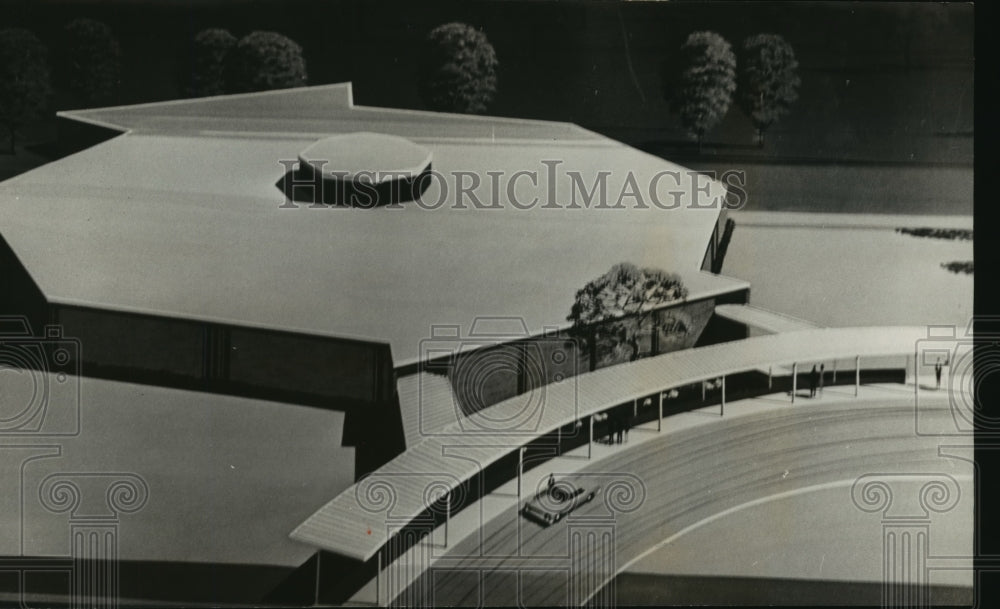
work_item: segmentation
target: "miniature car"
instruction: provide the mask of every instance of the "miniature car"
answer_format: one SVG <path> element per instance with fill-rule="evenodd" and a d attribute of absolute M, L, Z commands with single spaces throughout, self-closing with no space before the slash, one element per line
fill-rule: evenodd
<path fill-rule="evenodd" d="M 590 488 L 586 488 L 564 481 L 560 481 L 539 492 L 532 498 L 527 501 L 521 511 L 525 517 L 547 526 L 555 523 L 579 507 L 593 500 L 601 489 L 599 485 Z"/>

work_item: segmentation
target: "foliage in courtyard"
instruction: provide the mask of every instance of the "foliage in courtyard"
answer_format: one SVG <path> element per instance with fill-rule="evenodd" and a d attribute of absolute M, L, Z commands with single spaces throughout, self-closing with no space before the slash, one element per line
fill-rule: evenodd
<path fill-rule="evenodd" d="M 226 90 L 224 68 L 226 60 L 231 50 L 236 46 L 238 39 L 226 29 L 216 28 L 201 30 L 192 40 L 191 47 L 190 68 L 186 72 L 189 81 L 185 84 L 186 93 L 192 97 L 198 97 L 224 94 Z"/>
<path fill-rule="evenodd" d="M 974 261 L 952 261 L 954 262 L 941 263 L 941 267 L 953 273 L 960 274 L 974 274 Z"/>
<path fill-rule="evenodd" d="M 114 101 L 118 94 L 121 83 L 121 50 L 119 44 L 110 27 L 103 22 L 91 19 L 81 18 L 70 22 L 64 27 L 63 76 L 69 89 L 75 95 L 77 103 L 85 107 L 105 105 Z"/>
<path fill-rule="evenodd" d="M 18 130 L 29 121 L 39 117 L 47 106 L 51 93 L 50 75 L 47 49 L 33 33 L 25 29 L 12 28 L 0 30 L 0 119 L 7 131 L 9 142 L 9 154 L 15 154 L 15 146 Z"/>
<path fill-rule="evenodd" d="M 684 299 L 689 293 L 678 275 L 652 268 L 640 268 L 630 263 L 618 263 L 607 272 L 578 290 L 567 320 L 573 322 L 572 333 L 587 342 L 586 348 L 592 351 L 598 344 L 607 345 L 613 350 L 625 344 L 631 349 L 630 360 L 636 360 L 639 354 L 638 336 L 645 332 L 675 332 L 684 330 L 673 320 L 655 321 L 653 311 L 666 304 Z"/>
<path fill-rule="evenodd" d="M 425 39 L 420 59 L 419 78 L 419 92 L 425 104 L 434 111 L 480 114 L 485 112 L 494 98 L 497 88 L 497 55 L 485 34 L 465 23 L 449 23 L 434 28 Z"/>
<path fill-rule="evenodd" d="M 781 36 L 770 34 L 758 34 L 745 39 L 740 53 L 738 87 L 738 102 L 757 130 L 759 144 L 763 144 L 765 131 L 788 113 L 792 104 L 798 99 L 798 90 L 801 83 L 798 73 L 798 63 L 793 49 Z"/>
<path fill-rule="evenodd" d="M 731 46 L 722 36 L 713 32 L 703 31 L 690 34 L 673 64 L 668 69 L 665 93 L 673 111 L 677 113 L 683 127 L 700 145 L 706 133 L 719 124 L 729 110 L 736 87 L 736 58 Z"/>
<path fill-rule="evenodd" d="M 923 227 L 921 228 L 897 228 L 896 232 L 913 236 L 950 240 L 973 240 L 973 229 L 952 229 Z"/>
<path fill-rule="evenodd" d="M 238 93 L 301 87 L 307 84 L 307 69 L 301 46 L 289 38 L 277 32 L 263 31 L 254 31 L 241 39 L 227 55 L 225 69 L 228 92 Z"/>

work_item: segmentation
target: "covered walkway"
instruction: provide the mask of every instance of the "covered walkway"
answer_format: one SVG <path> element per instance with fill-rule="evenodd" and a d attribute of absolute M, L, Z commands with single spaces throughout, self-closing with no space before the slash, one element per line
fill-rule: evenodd
<path fill-rule="evenodd" d="M 490 465 L 515 452 L 523 453 L 525 444 L 578 421 L 586 421 L 593 444 L 593 416 L 623 403 L 653 398 L 662 418 L 664 391 L 712 379 L 720 379 L 722 413 L 725 408 L 725 376 L 769 367 L 790 366 L 795 371 L 800 363 L 839 359 L 855 359 L 855 392 L 860 382 L 860 371 L 864 358 L 914 355 L 918 340 L 927 337 L 926 327 L 867 327 L 811 329 L 764 336 L 675 352 L 586 373 L 501 402 L 430 435 L 324 505 L 291 533 L 291 539 L 362 561 L 371 560 L 400 528 L 425 513 L 430 507 Z M 796 399 L 793 373 L 792 402 Z"/>

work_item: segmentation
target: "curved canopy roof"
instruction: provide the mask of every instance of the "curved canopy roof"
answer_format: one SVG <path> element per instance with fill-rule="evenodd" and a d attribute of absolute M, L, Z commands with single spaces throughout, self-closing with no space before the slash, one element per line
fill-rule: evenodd
<path fill-rule="evenodd" d="M 912 354 L 919 339 L 928 337 L 926 327 L 862 327 L 812 329 L 763 336 L 670 353 L 583 374 L 536 390 L 532 395 L 515 397 L 485 409 L 461 421 L 452 422 L 435 435 L 430 435 L 324 505 L 290 534 L 293 539 L 363 561 L 372 558 L 389 538 L 388 524 L 406 523 L 421 515 L 434 500 L 524 444 L 558 428 L 611 407 L 667 389 L 738 372 L 765 367 L 835 359 Z"/>

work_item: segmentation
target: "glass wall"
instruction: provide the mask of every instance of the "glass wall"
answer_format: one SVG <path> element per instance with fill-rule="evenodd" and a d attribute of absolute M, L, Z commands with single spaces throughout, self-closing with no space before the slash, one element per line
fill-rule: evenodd
<path fill-rule="evenodd" d="M 366 344 L 307 336 L 232 327 L 229 331 L 229 356 L 228 379 L 234 383 L 298 393 L 373 401 L 376 395 L 376 377 L 375 373 L 376 353 L 374 347 Z"/>
<path fill-rule="evenodd" d="M 380 345 L 321 337 L 63 305 L 54 307 L 55 321 L 63 326 L 65 336 L 80 339 L 84 375 L 252 396 L 257 394 L 266 399 L 283 399 L 286 394 L 292 402 L 309 395 L 304 402 L 324 404 L 324 400 L 339 398 L 372 402 L 384 400 L 393 394 L 385 388 L 392 378 L 387 348 Z"/>
<path fill-rule="evenodd" d="M 203 329 L 200 323 L 109 311 L 64 306 L 58 309 L 58 322 L 63 326 L 65 336 L 79 339 L 84 374 L 100 371 L 134 371 L 140 373 L 200 379 L 203 371 Z"/>
<path fill-rule="evenodd" d="M 523 350 L 520 344 L 506 344 L 493 347 L 482 348 L 458 355 L 450 363 L 448 373 L 458 402 L 467 415 L 509 398 L 522 393 L 522 381 L 521 377 Z"/>
<path fill-rule="evenodd" d="M 467 414 L 556 381 L 594 370 L 694 346 L 714 313 L 716 297 L 690 302 L 683 302 L 637 317 L 627 318 L 614 323 L 617 332 L 609 331 L 610 324 L 583 331 L 585 336 L 575 337 L 565 332 L 558 335 L 538 336 L 516 342 L 481 349 L 460 355 L 447 362 L 439 361 L 428 365 L 427 370 L 448 374 L 459 403 Z M 591 343 L 597 346 L 592 352 Z"/>

